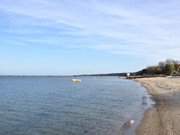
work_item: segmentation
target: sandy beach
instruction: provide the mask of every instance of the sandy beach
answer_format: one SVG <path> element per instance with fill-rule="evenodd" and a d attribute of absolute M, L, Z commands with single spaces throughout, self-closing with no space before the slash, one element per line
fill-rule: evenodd
<path fill-rule="evenodd" d="M 135 79 L 144 86 L 152 96 L 152 98 L 156 103 L 153 108 L 149 109 L 145 114 L 143 119 L 138 129 L 137 130 L 137 135 L 180 135 L 180 78 L 157 77 L 155 78 L 147 78 Z"/>

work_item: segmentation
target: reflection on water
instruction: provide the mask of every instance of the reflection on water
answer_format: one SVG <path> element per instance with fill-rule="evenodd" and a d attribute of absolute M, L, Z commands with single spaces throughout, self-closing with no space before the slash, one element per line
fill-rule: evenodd
<path fill-rule="evenodd" d="M 139 121 L 148 105 L 142 105 L 142 97 L 147 95 L 146 91 L 139 85 L 132 81 L 124 80 L 114 77 L 82 77 L 82 82 L 79 84 L 72 83 L 72 78 L 68 77 L 0 77 L 0 135 L 118 135 L 122 134 L 123 125 L 127 121 L 131 119 Z M 128 130 L 127 133 L 132 134 L 133 130 Z"/>

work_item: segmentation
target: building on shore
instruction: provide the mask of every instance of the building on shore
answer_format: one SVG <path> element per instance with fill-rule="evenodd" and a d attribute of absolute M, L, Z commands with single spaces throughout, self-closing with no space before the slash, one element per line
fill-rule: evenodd
<path fill-rule="evenodd" d="M 127 73 L 126 76 L 128 79 L 130 77 L 130 73 Z"/>

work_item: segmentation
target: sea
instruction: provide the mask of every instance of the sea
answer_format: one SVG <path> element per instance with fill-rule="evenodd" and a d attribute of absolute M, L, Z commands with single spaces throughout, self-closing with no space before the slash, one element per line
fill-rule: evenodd
<path fill-rule="evenodd" d="M 48 76 L 0 76 L 0 135 L 135 135 L 135 131 L 142 119 L 145 111 L 151 106 L 153 102 L 145 89 L 141 85 L 134 81 L 130 80 L 122 79 L 118 77 L 96 77 L 94 76 L 78 77 L 82 81 L 78 83 L 71 82 L 74 77 Z M 129 122 L 133 120 L 132 124 Z"/>

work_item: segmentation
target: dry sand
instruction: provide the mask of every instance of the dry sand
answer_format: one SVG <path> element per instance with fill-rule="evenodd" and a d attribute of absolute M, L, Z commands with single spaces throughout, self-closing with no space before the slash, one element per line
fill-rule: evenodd
<path fill-rule="evenodd" d="M 136 81 L 140 82 L 143 86 L 147 88 L 149 93 L 151 94 L 153 99 L 156 103 L 156 105 L 145 113 L 144 117 L 138 129 L 137 130 L 137 135 L 180 135 L 180 78 L 172 78 L 159 77 L 155 78 L 146 78 L 136 79 Z"/>

